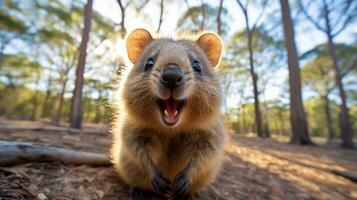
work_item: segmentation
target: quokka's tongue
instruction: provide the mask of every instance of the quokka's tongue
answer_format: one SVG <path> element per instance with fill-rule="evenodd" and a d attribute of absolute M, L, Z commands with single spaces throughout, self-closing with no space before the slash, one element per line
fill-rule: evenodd
<path fill-rule="evenodd" d="M 177 102 L 174 100 L 170 100 L 172 99 L 165 101 L 164 102 L 164 113 L 166 120 L 170 121 L 174 121 L 175 120 L 178 113 L 177 108 Z"/>

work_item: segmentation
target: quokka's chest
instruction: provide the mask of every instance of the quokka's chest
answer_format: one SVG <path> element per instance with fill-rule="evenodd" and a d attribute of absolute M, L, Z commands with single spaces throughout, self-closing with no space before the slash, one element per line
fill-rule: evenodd
<path fill-rule="evenodd" d="M 170 178 L 172 178 L 181 170 L 188 164 L 190 156 L 189 155 L 190 149 L 192 149 L 190 138 L 191 137 L 183 136 L 179 136 L 177 137 L 171 138 L 168 140 L 161 140 L 162 144 L 157 146 L 161 146 L 161 148 L 159 152 L 159 158 L 157 161 L 156 165 Z"/>

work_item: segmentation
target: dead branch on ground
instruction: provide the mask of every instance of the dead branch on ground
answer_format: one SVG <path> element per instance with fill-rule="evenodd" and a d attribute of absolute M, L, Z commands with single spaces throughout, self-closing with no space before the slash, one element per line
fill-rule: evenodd
<path fill-rule="evenodd" d="M 107 166 L 112 165 L 109 158 L 106 154 L 93 153 L 54 147 L 45 146 L 31 143 L 24 142 L 20 142 L 4 141 L 0 140 L 0 166 L 8 166 L 26 163 L 31 162 L 61 162 L 69 164 L 83 165 L 102 166 Z"/>

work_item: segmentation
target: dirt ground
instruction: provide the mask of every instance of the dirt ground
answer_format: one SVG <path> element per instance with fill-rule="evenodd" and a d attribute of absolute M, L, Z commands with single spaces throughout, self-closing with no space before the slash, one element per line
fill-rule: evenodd
<path fill-rule="evenodd" d="M 331 173 L 334 170 L 357 172 L 357 151 L 349 150 L 342 150 L 335 147 L 321 146 L 299 146 L 286 144 L 269 139 L 262 139 L 233 135 L 225 157 L 225 161 L 222 171 L 213 185 L 200 193 L 198 199 L 204 200 L 213 199 L 250 199 L 273 200 L 277 199 L 288 200 L 311 199 L 357 199 L 357 183 Z M 129 199 L 129 188 L 119 180 L 111 167 L 76 166 L 59 163 L 30 163 L 16 166 L 0 168 L 0 199 L 52 199 L 81 199 L 85 200 L 98 199 Z M 105 131 L 101 133 L 73 133 L 53 131 L 13 131 L 0 129 L 0 140 L 37 142 L 41 144 L 93 152 L 107 153 L 110 146 L 110 134 Z M 0 124 L 33 125 L 49 126 L 44 122 L 11 121 L 0 119 Z M 96 128 L 104 130 L 105 126 L 86 125 L 91 129 Z"/>

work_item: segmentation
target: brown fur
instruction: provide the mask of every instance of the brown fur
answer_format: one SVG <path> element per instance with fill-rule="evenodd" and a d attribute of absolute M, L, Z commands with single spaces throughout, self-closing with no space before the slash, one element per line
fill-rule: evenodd
<path fill-rule="evenodd" d="M 189 166 L 188 173 L 192 181 L 190 193 L 198 192 L 214 180 L 219 170 L 222 160 L 224 149 L 227 139 L 226 129 L 224 123 L 224 118 L 220 111 L 221 95 L 218 77 L 214 69 L 219 62 L 222 47 L 219 37 L 212 33 L 202 34 L 197 41 L 183 39 L 177 40 L 162 38 L 153 40 L 146 30 L 137 29 L 135 35 L 127 39 L 127 47 L 130 61 L 134 63 L 133 67 L 127 68 L 120 81 L 119 90 L 118 116 L 113 125 L 113 144 L 111 152 L 112 161 L 121 178 L 130 186 L 148 190 L 154 190 L 149 180 L 153 175 L 153 166 L 157 167 L 161 172 L 171 180 L 185 167 Z M 167 95 L 159 86 L 159 80 L 163 67 L 169 63 L 174 63 L 180 66 L 184 74 L 185 87 L 173 94 L 188 100 L 182 110 L 179 122 L 172 127 L 166 126 L 160 117 L 160 112 L 156 101 L 158 97 Z M 193 58 L 201 62 L 203 75 L 198 77 L 192 69 L 191 64 Z M 144 72 L 143 67 L 149 57 L 156 57 L 155 65 L 150 72 Z"/>

